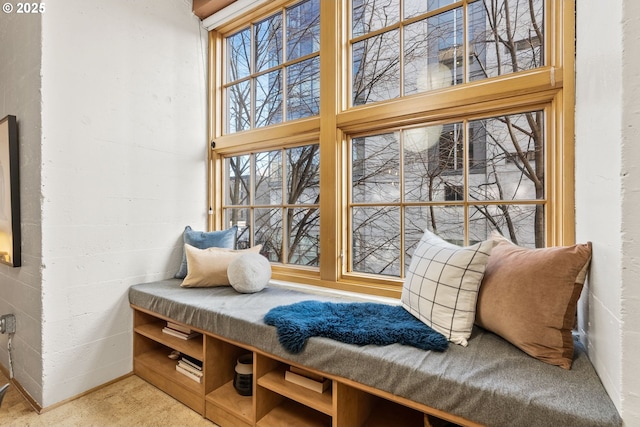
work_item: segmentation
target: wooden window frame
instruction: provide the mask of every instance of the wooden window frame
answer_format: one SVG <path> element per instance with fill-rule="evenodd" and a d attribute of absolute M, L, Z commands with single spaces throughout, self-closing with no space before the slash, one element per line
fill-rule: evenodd
<path fill-rule="evenodd" d="M 299 144 L 316 140 L 320 142 L 320 180 L 321 184 L 320 215 L 321 240 L 320 249 L 320 268 L 314 269 L 273 264 L 273 278 L 344 290 L 399 298 L 402 288 L 402 279 L 346 272 L 348 249 L 347 187 L 348 182 L 347 145 L 349 135 L 423 123 L 451 122 L 461 118 L 482 117 L 541 109 L 545 111 L 546 163 L 546 239 L 548 247 L 575 243 L 574 184 L 575 26 L 575 1 L 545 0 L 545 66 L 533 69 L 453 86 L 443 90 L 416 94 L 379 103 L 348 107 L 350 99 L 348 61 L 348 0 L 320 1 L 320 83 L 322 90 L 319 116 L 307 118 L 223 136 L 222 74 L 222 57 L 224 36 L 294 3 L 290 0 L 275 0 L 209 33 L 209 141 L 211 145 L 208 156 L 209 182 L 209 229 L 222 229 L 222 160 L 224 156 Z"/>

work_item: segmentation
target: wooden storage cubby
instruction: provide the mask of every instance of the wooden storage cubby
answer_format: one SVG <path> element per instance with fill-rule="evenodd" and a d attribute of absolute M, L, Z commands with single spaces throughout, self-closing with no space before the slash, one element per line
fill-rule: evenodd
<path fill-rule="evenodd" d="M 375 398 L 369 416 L 362 425 L 364 427 L 387 427 L 392 425 L 399 427 L 422 427 L 425 420 L 425 414 L 383 399 Z"/>
<path fill-rule="evenodd" d="M 168 335 L 162 332 L 163 327 L 166 326 L 166 320 L 141 311 L 134 310 L 134 371 L 137 375 L 146 380 L 199 413 L 204 414 L 204 402 L 203 397 L 204 384 L 195 381 L 176 371 L 177 361 L 168 357 L 172 351 L 176 350 L 202 361 L 204 360 L 203 345 L 203 336 L 185 340 Z"/>
<path fill-rule="evenodd" d="M 313 391 L 285 380 L 285 372 L 290 365 L 271 358 L 265 355 L 256 354 L 254 359 L 256 368 L 255 373 L 257 378 L 255 394 L 257 403 L 256 412 L 257 426 L 279 425 L 322 426 L 332 424 L 333 411 L 332 386 L 322 393 Z"/>
<path fill-rule="evenodd" d="M 386 427 L 391 425 L 401 427 L 422 427 L 426 418 L 424 413 L 398 404 L 374 395 L 364 390 L 352 387 L 348 385 L 338 382 L 335 387 L 337 393 L 340 397 L 336 402 L 336 417 L 337 425 L 346 425 L 364 427 Z"/>
<path fill-rule="evenodd" d="M 285 371 L 291 366 L 287 361 L 242 344 L 202 331 L 203 336 L 189 340 L 182 340 L 163 333 L 162 329 L 169 319 L 134 306 L 134 372 L 141 377 L 222 427 L 272 427 L 276 426 L 329 427 L 347 426 L 360 427 L 380 427 L 392 425 L 402 427 L 436 427 L 451 426 L 447 422 L 426 414 L 435 414 L 454 421 L 460 421 L 449 415 L 408 400 L 343 378 L 330 376 L 331 384 L 322 394 L 285 380 Z M 253 353 L 253 396 L 241 396 L 232 385 L 238 357 L 247 353 Z M 204 381 L 200 384 L 175 371 L 176 361 L 166 357 L 173 349 L 203 361 Z M 468 426 L 478 426 L 473 423 L 463 423 Z"/>
<path fill-rule="evenodd" d="M 205 383 L 206 401 L 206 417 L 221 425 L 229 425 L 250 426 L 254 424 L 253 407 L 253 396 L 242 396 L 235 390 L 233 383 L 236 361 L 241 355 L 253 352 L 240 346 L 207 335 L 205 342 L 205 371 L 207 375 Z M 255 393 L 255 374 L 254 376 L 254 395 Z M 254 357 L 254 373 L 255 371 L 255 355 Z"/>
<path fill-rule="evenodd" d="M 266 389 L 293 400 L 324 414 L 331 416 L 333 415 L 332 386 L 322 393 L 316 392 L 296 384 L 290 382 L 285 379 L 285 372 L 289 366 L 288 364 L 274 360 L 266 356 L 261 355 L 257 355 L 258 366 L 257 383 L 259 387 L 257 390 Z"/>
<path fill-rule="evenodd" d="M 270 401 L 275 404 L 264 416 L 260 417 L 256 425 L 259 427 L 288 427 L 292 426 L 301 427 L 332 427 L 332 417 L 314 410 L 297 402 L 272 392 L 267 392 L 272 394 Z"/>

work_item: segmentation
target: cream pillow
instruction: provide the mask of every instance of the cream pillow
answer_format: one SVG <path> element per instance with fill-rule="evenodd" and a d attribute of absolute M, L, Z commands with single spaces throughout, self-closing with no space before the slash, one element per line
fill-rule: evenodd
<path fill-rule="evenodd" d="M 431 232 L 426 230 L 413 254 L 410 266 L 404 283 L 401 300 L 404 308 L 433 329 L 443 334 L 450 342 L 466 346 L 474 324 L 477 295 L 494 242 L 489 240 L 466 247 L 460 247 L 447 242 Z"/>
<path fill-rule="evenodd" d="M 245 253 L 259 253 L 263 245 L 259 245 L 243 250 L 238 250 L 214 247 L 203 249 L 199 249 L 185 243 L 185 253 L 187 261 L 187 274 L 181 285 L 183 287 L 203 287 L 226 286 L 230 285 L 229 279 L 227 273 L 228 266 L 235 258 Z"/>
<path fill-rule="evenodd" d="M 261 291 L 267 286 L 272 274 L 271 264 L 265 256 L 257 253 L 244 253 L 233 260 L 228 266 L 227 273 L 231 285 L 237 292 L 244 293 L 253 293 Z"/>

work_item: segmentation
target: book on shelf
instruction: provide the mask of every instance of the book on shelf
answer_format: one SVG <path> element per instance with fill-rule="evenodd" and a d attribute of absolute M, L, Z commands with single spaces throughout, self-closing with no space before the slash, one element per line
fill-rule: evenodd
<path fill-rule="evenodd" d="M 327 388 L 328 390 L 332 380 L 313 374 L 314 377 L 319 379 L 314 379 L 304 375 L 297 373 L 292 370 L 286 370 L 285 373 L 285 380 L 298 385 L 319 393 L 323 393 Z"/>
<path fill-rule="evenodd" d="M 196 375 L 202 377 L 203 373 L 201 368 L 194 367 L 194 366 L 188 363 L 183 360 L 179 360 L 177 365 L 186 370 Z"/>
<path fill-rule="evenodd" d="M 176 371 L 186 376 L 196 382 L 201 383 L 202 379 L 202 376 L 199 376 L 187 370 L 181 366 L 180 365 L 176 365 Z"/>
<path fill-rule="evenodd" d="M 180 361 L 184 363 L 182 364 L 187 364 L 200 371 L 202 371 L 202 361 L 199 360 L 189 356 L 185 354 L 184 353 L 181 357 Z"/>
<path fill-rule="evenodd" d="M 324 381 L 326 379 L 322 375 L 309 371 L 305 369 L 294 366 L 290 366 L 289 369 L 292 372 L 296 374 L 301 375 L 314 380 L 320 382 Z"/>
<path fill-rule="evenodd" d="M 162 332 L 172 336 L 186 340 L 191 339 L 200 335 L 202 335 L 200 333 L 196 332 L 191 332 L 190 334 L 186 334 L 168 327 L 163 327 Z"/>
<path fill-rule="evenodd" d="M 192 329 L 187 326 L 182 325 L 169 321 L 167 321 L 167 327 L 174 330 L 181 332 L 185 334 L 190 334 L 193 332 Z"/>

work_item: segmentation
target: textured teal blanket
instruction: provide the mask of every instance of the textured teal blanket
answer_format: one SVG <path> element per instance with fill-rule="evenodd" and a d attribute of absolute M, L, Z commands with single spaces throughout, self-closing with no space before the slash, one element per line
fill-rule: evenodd
<path fill-rule="evenodd" d="M 270 310 L 264 317 L 265 323 L 276 327 L 279 341 L 287 351 L 295 354 L 302 351 L 308 338 L 315 336 L 324 337 L 347 343 L 362 345 L 372 344 L 379 345 L 387 345 L 395 343 L 411 346 L 426 350 L 442 351 L 446 350 L 448 343 L 445 337 L 417 319 L 402 307 L 376 303 L 341 303 L 321 302 L 312 300 L 276 307 Z"/>

